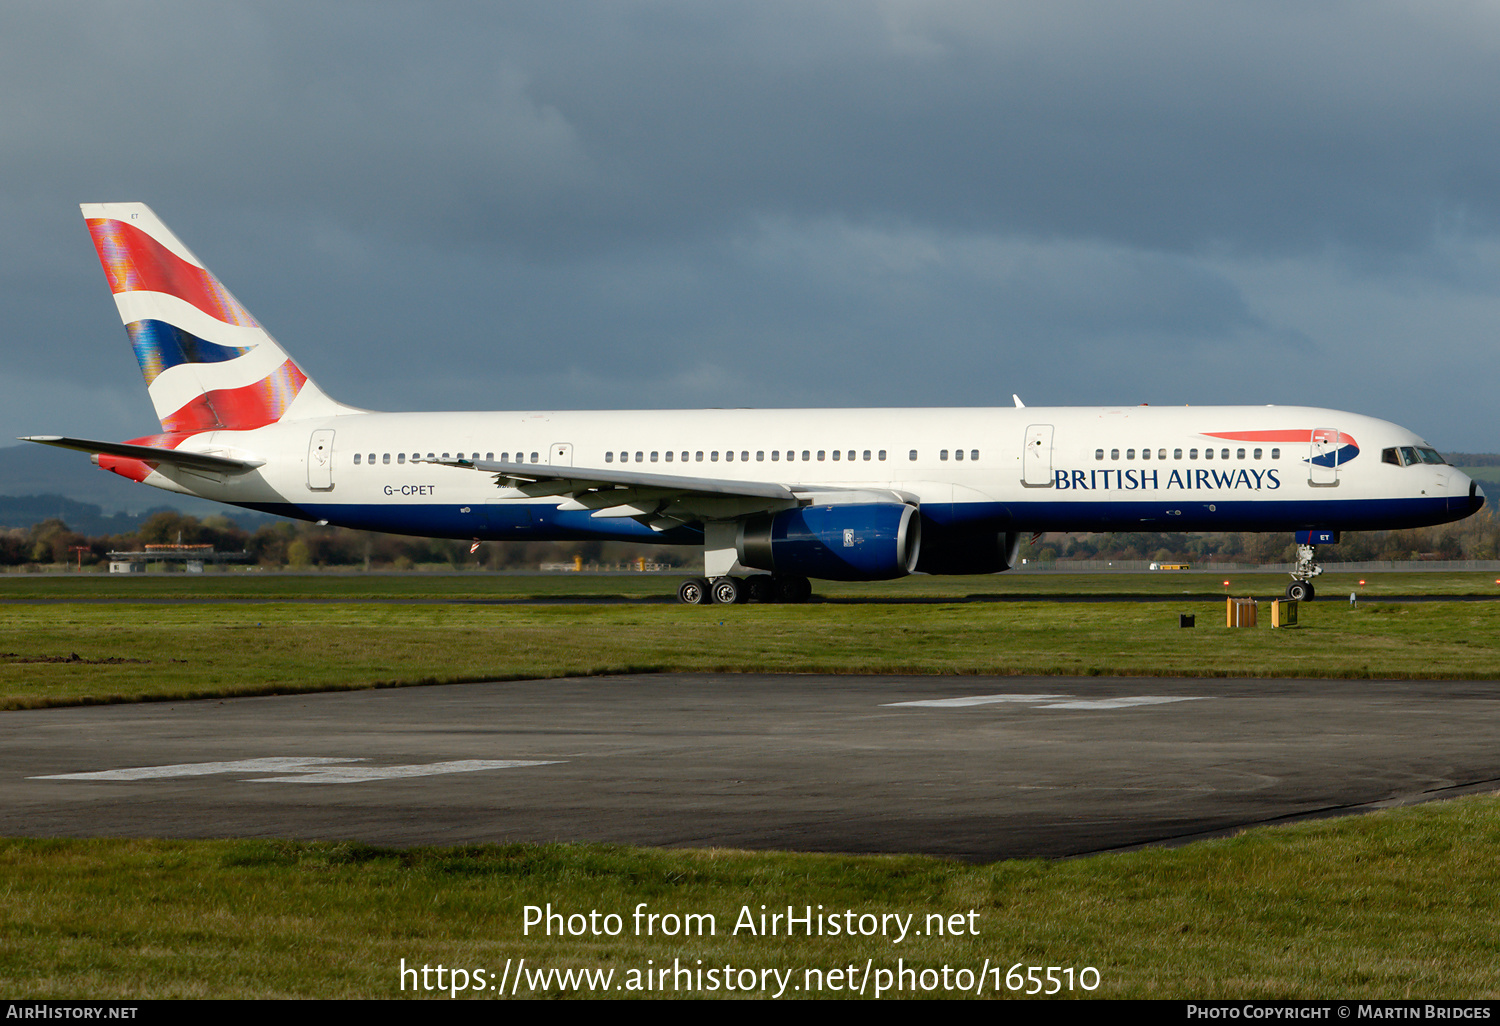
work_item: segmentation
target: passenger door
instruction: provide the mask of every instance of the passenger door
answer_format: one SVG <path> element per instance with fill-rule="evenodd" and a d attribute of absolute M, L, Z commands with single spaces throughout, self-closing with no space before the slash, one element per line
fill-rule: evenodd
<path fill-rule="evenodd" d="M 1029 425 L 1026 430 L 1022 457 L 1023 467 L 1023 485 L 1027 487 L 1049 487 L 1053 486 L 1052 452 L 1054 427 L 1050 425 Z"/>
<path fill-rule="evenodd" d="M 333 429 L 319 429 L 313 431 L 310 438 L 307 461 L 307 488 L 316 491 L 328 491 L 333 489 L 332 466 L 333 441 L 335 433 Z"/>

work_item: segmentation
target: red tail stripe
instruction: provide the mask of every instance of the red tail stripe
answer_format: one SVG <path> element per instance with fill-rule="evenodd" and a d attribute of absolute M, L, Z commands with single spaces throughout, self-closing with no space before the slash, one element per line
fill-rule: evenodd
<path fill-rule="evenodd" d="M 150 291 L 165 293 L 186 301 L 205 313 L 223 322 L 240 326 L 257 327 L 257 323 L 208 271 L 180 258 L 141 230 L 127 223 L 113 219 L 87 219 L 90 233 L 113 292 Z"/>
<path fill-rule="evenodd" d="M 188 434 L 216 429 L 249 430 L 279 421 L 308 378 L 288 359 L 279 369 L 260 381 L 240 388 L 213 390 L 196 397 L 174 413 L 161 419 L 165 432 Z"/>

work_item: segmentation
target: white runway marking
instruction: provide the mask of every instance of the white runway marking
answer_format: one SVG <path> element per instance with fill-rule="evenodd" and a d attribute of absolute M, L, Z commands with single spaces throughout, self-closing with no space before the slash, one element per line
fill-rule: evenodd
<path fill-rule="evenodd" d="M 460 773 L 556 764 L 556 761 L 498 760 L 458 760 L 439 763 L 377 767 L 355 766 L 341 766 L 307 772 L 292 776 L 253 779 L 245 782 L 324 783 L 354 783 L 374 780 L 399 779 L 453 773 Z"/>
<path fill-rule="evenodd" d="M 885 706 L 953 707 L 957 707 L 1001 703 L 1030 703 L 1071 698 L 1071 696 L 1058 694 L 1002 694 L 998 695 L 972 696 L 956 698 L 889 703 Z"/>
<path fill-rule="evenodd" d="M 241 760 L 170 765 L 31 777 L 28 779 L 51 780 L 125 781 L 174 778 L 234 773 L 303 772 L 324 765 L 362 761 L 354 758 L 335 758 L 301 757 L 277 758 L 273 757 Z"/>
<path fill-rule="evenodd" d="M 1101 699 L 1080 699 L 1058 694 L 1002 694 L 890 703 L 885 706 L 952 708 L 1003 703 L 1030 704 L 1042 709 L 1078 709 L 1082 710 L 1115 709 L 1189 701 L 1204 700 L 1203 696 L 1130 696 Z"/>
<path fill-rule="evenodd" d="M 244 782 L 349 783 L 555 764 L 558 761 L 494 760 L 461 760 L 426 764 L 387 766 L 351 766 L 346 764 L 370 761 L 364 758 L 315 757 L 268 757 L 242 760 L 183 764 L 30 777 L 36 780 L 127 781 L 179 778 L 227 774 L 288 774 L 270 777 L 258 776 Z"/>
<path fill-rule="evenodd" d="M 1047 709 L 1112 709 L 1189 701 L 1204 700 L 1202 696 L 1184 696 L 1180 697 L 1158 696 L 1135 696 L 1106 699 L 1088 700 L 1081 699 L 1040 706 Z"/>

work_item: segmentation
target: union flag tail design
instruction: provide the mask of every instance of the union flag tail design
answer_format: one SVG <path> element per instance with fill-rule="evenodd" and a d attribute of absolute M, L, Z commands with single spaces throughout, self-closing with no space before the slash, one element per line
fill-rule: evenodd
<path fill-rule="evenodd" d="M 82 210 L 165 434 L 179 438 L 209 430 L 250 430 L 285 419 L 326 416 L 349 411 L 325 395 L 205 266 L 176 238 L 146 205 L 138 203 L 82 204 Z"/>

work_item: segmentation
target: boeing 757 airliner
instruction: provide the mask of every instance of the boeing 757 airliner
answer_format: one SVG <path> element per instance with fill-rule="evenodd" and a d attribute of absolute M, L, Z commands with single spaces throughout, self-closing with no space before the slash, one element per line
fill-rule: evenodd
<path fill-rule="evenodd" d="M 810 594 L 809 580 L 882 580 L 910 574 L 983 574 L 1012 568 L 1023 535 L 1054 531 L 1293 531 L 1300 550 L 1288 596 L 1312 599 L 1316 545 L 1336 542 L 1341 531 L 1424 526 L 1462 519 L 1483 506 L 1483 492 L 1423 439 L 1396 424 L 1356 414 L 1301 407 L 1188 407 L 1000 408 L 377 413 L 346 406 L 329 397 L 145 204 L 83 204 L 83 212 L 160 421 L 161 432 L 119 443 L 53 435 L 25 439 L 91 453 L 97 465 L 140 483 L 261 511 L 371 531 L 480 540 L 612 539 L 700 546 L 705 574 L 681 583 L 683 602 L 802 601 Z"/>

